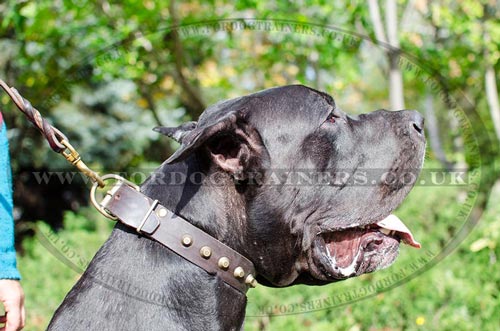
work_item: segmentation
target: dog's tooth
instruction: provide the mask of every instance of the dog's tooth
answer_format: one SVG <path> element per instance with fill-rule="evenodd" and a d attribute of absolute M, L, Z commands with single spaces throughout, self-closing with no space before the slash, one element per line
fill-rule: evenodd
<path fill-rule="evenodd" d="M 392 231 L 388 229 L 382 228 L 380 228 L 379 231 L 386 235 L 390 235 Z"/>

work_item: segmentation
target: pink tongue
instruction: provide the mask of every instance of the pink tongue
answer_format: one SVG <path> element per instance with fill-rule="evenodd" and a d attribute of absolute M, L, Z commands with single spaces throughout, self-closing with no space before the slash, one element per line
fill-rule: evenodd
<path fill-rule="evenodd" d="M 395 215 L 392 214 L 387 217 L 381 221 L 375 224 L 381 227 L 393 231 L 397 231 L 403 242 L 408 245 L 412 246 L 416 248 L 421 248 L 421 244 L 415 241 L 413 236 L 411 232 L 401 220 Z"/>

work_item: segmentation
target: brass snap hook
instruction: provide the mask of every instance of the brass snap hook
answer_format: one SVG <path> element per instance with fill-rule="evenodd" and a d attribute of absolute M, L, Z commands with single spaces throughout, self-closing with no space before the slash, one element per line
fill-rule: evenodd
<path fill-rule="evenodd" d="M 61 154 L 65 157 L 67 161 L 73 165 L 86 176 L 91 179 L 92 182 L 98 184 L 100 188 L 104 188 L 105 184 L 102 178 L 95 172 L 88 167 L 82 160 L 80 155 L 72 145 L 67 141 L 67 140 L 63 139 L 59 142 L 65 147 L 66 147 L 67 151 L 65 150 L 61 151 Z"/>

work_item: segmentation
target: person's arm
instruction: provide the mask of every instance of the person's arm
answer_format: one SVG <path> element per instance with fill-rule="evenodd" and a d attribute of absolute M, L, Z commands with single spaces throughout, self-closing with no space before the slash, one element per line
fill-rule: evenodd
<path fill-rule="evenodd" d="M 8 144 L 5 125 L 0 114 L 0 301 L 3 305 L 6 314 L 0 317 L 0 324 L 5 324 L 5 327 L 0 327 L 0 331 L 13 331 L 22 329 L 24 325 L 24 296 L 23 291 L 19 282 L 20 275 L 16 267 L 16 255 L 14 247 L 14 225 L 12 213 L 13 208 L 12 191 L 12 180 L 8 148 Z"/>

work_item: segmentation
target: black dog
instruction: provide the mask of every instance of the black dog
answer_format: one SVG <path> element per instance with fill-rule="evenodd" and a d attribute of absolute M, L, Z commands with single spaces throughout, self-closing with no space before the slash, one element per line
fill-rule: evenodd
<path fill-rule="evenodd" d="M 251 260 L 257 271 L 259 284 L 281 287 L 300 283 L 321 285 L 356 276 L 389 266 L 396 258 L 400 241 L 418 247 L 408 229 L 391 213 L 409 192 L 422 165 L 424 153 L 423 118 L 415 111 L 379 111 L 353 118 L 338 110 L 331 96 L 303 86 L 286 86 L 263 91 L 247 96 L 222 102 L 208 108 L 201 116 L 198 123 L 192 122 L 176 128 L 160 128 L 156 129 L 181 142 L 181 147 L 141 186 L 144 193 Z M 49 330 L 240 330 L 244 318 L 246 301 L 245 295 L 154 241 L 143 237 L 118 223 L 111 236 L 96 255 L 86 271 L 58 309 L 49 326 Z M 188 180 L 181 185 L 169 185 L 171 174 L 182 174 Z"/>

